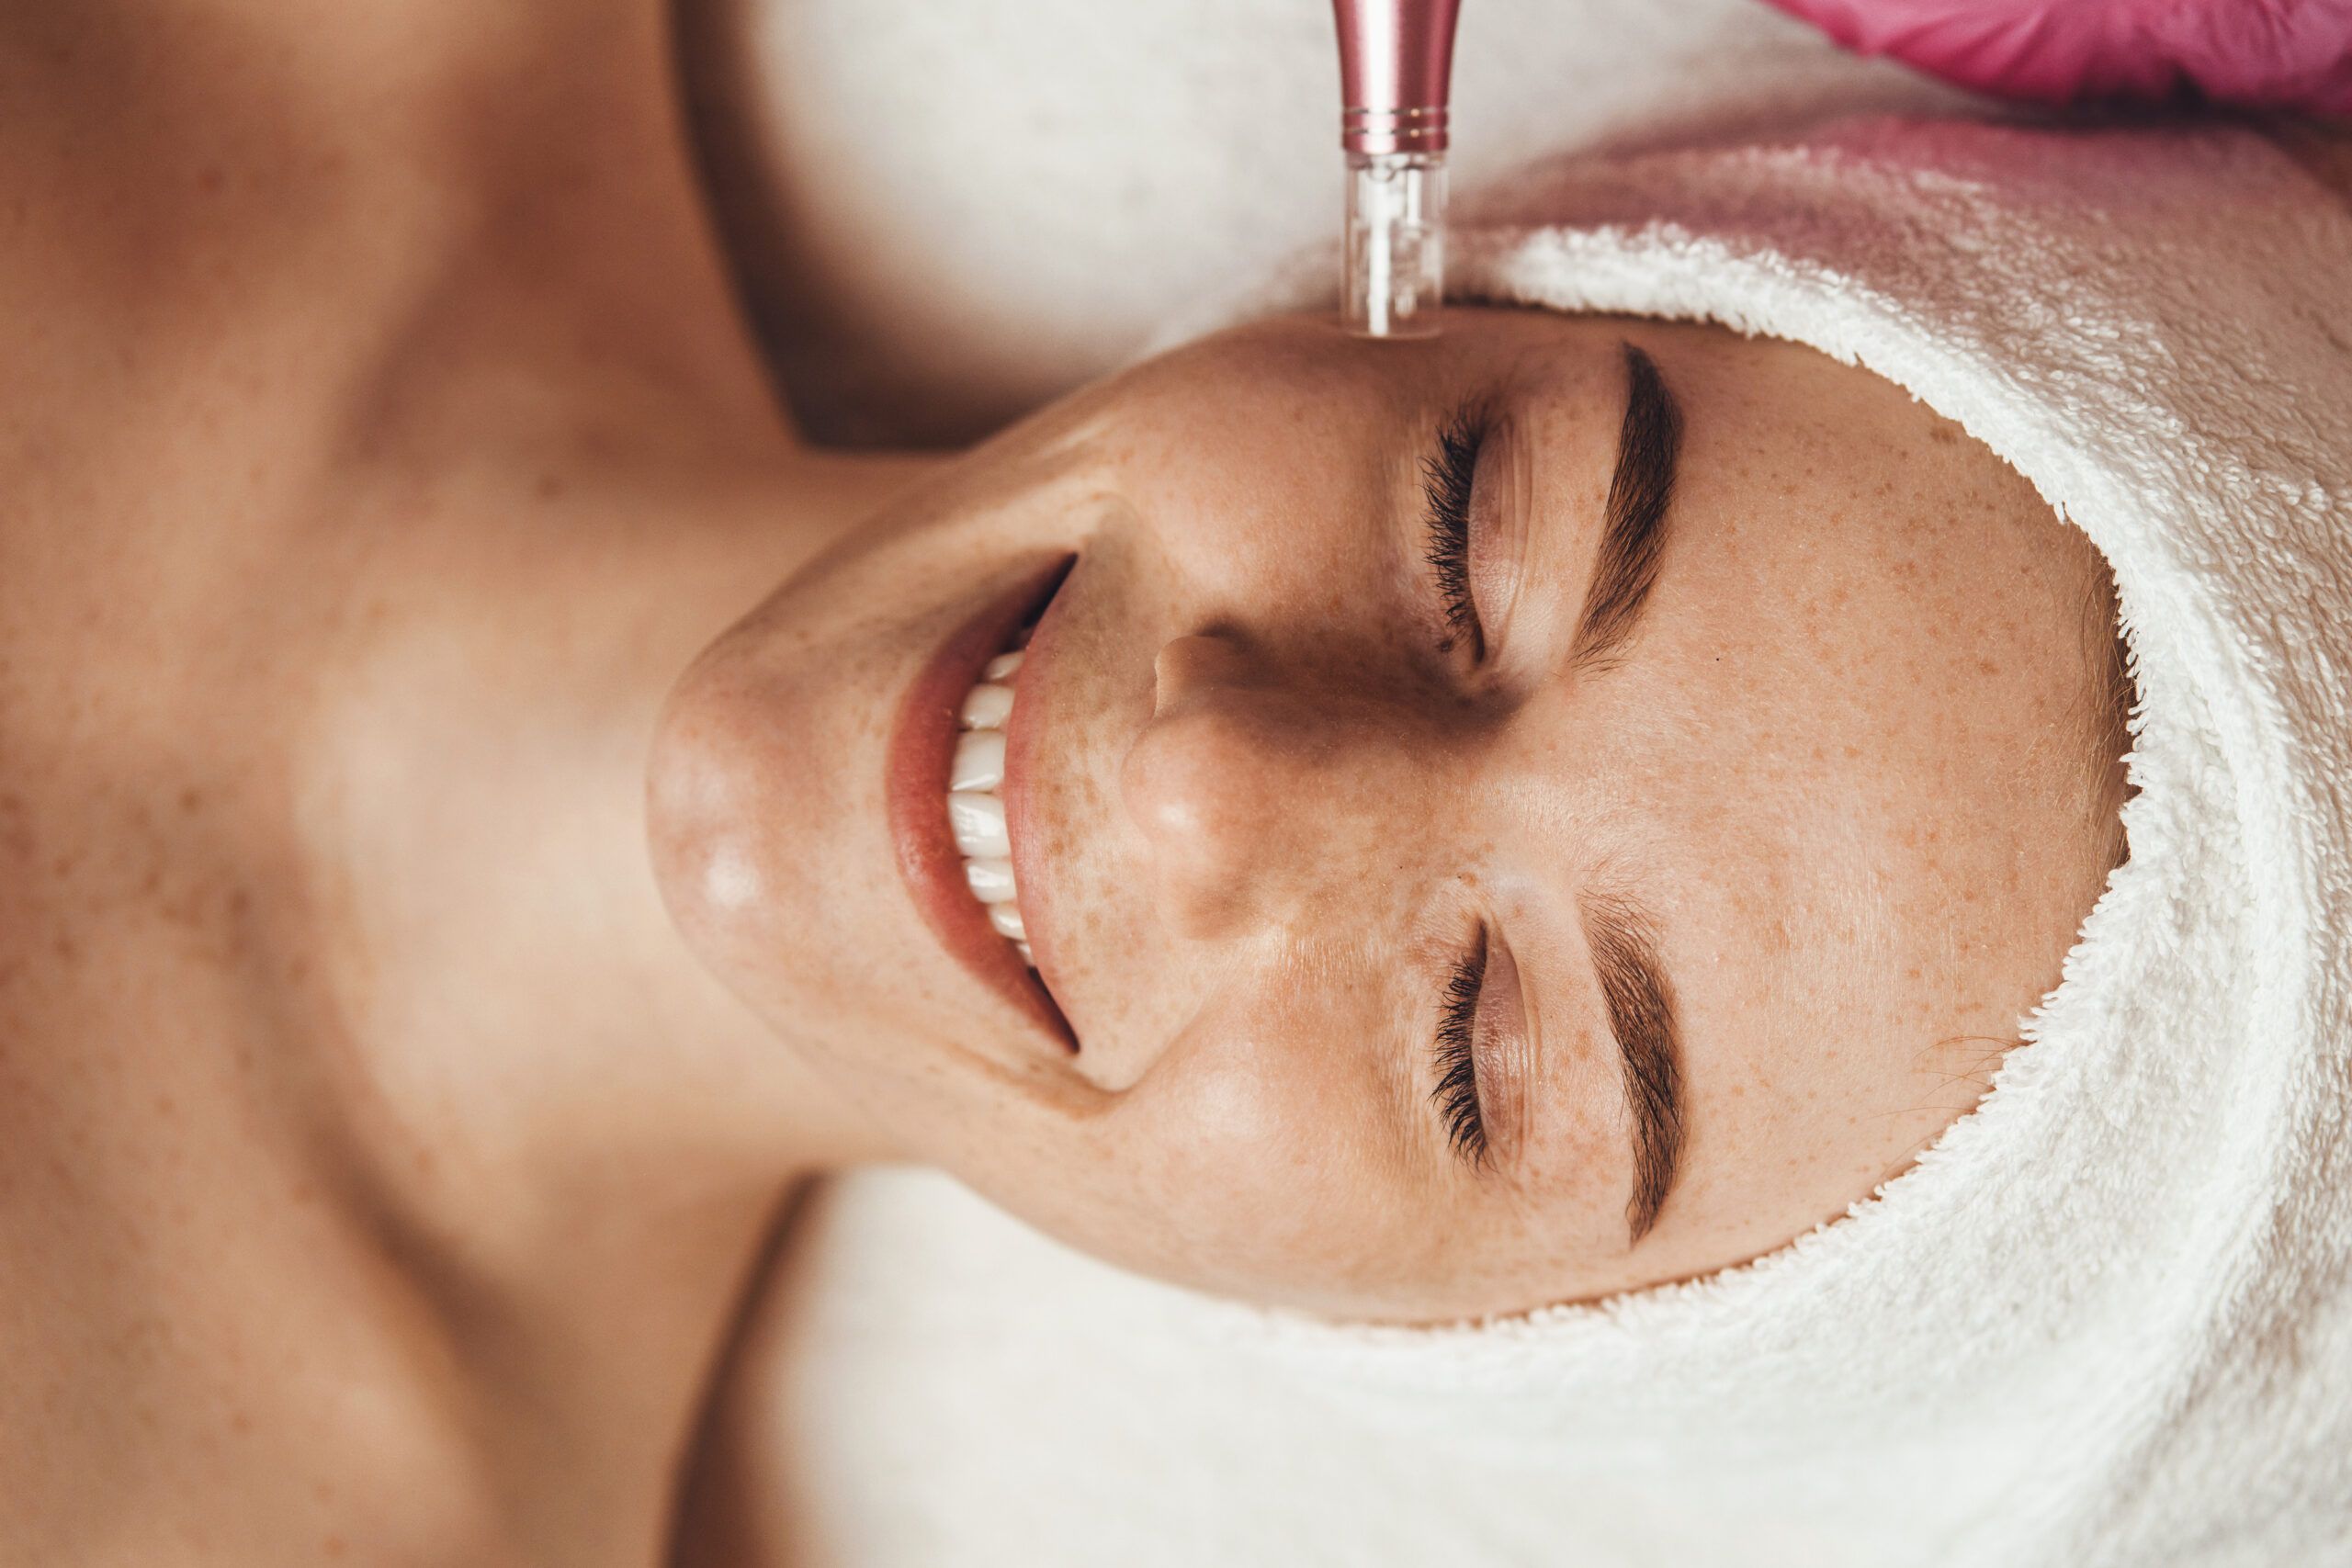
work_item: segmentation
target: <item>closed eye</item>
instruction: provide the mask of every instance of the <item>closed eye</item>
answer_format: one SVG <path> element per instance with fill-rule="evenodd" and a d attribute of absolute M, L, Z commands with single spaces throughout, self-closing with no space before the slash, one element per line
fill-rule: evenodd
<path fill-rule="evenodd" d="M 1453 1152 L 1474 1168 L 1483 1166 L 1487 1150 L 1487 1138 L 1479 1095 L 1475 1048 L 1476 1016 L 1487 968 L 1488 941 L 1482 926 L 1474 949 L 1454 965 L 1445 987 L 1435 1046 L 1438 1082 L 1430 1096 Z"/>
<path fill-rule="evenodd" d="M 1473 403 L 1457 410 L 1439 430 L 1437 453 L 1422 462 L 1423 491 L 1427 504 L 1427 541 L 1423 556 L 1436 581 L 1448 635 L 1442 646 L 1447 649 L 1465 642 L 1474 660 L 1483 657 L 1485 640 L 1472 590 L 1470 571 L 1471 506 L 1479 454 L 1491 423 L 1485 409 Z"/>

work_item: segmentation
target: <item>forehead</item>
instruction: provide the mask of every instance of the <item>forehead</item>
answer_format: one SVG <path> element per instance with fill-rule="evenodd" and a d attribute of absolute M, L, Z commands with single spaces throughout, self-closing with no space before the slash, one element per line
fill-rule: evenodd
<path fill-rule="evenodd" d="M 1526 787 L 1557 794 L 1563 831 L 1530 848 L 1572 879 L 1600 862 L 1634 877 L 1657 911 L 1660 951 L 1677 990 L 1693 1109 L 1683 1217 L 1755 1213 L 1758 1148 L 1843 1163 L 1818 1188 L 1859 1196 L 1970 1101 L 1952 1087 L 2014 1038 L 2018 1021 L 2059 977 L 2060 961 L 2104 874 L 2087 847 L 2103 836 L 2083 790 L 2100 739 L 2096 641 L 2084 634 L 2104 569 L 2017 474 L 1897 388 L 1803 350 L 1715 333 L 1643 333 L 1687 416 L 1666 559 L 1635 645 L 1606 674 L 1565 676 L 1521 716 L 1543 739 Z M 1573 600 L 1585 581 L 1566 570 L 1549 590 Z"/>

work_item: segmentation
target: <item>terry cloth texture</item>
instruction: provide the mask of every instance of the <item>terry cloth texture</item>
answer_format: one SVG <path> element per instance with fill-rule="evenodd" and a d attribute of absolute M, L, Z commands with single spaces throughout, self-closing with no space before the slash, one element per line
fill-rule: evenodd
<path fill-rule="evenodd" d="M 930 1176 L 876 1172 L 839 1185 L 810 1235 L 781 1409 L 809 1467 L 788 1482 L 818 1542 L 853 1562 L 1134 1562 L 2316 1565 L 2352 1562 L 2352 852 L 2346 801 L 2352 729 L 2352 213 L 2262 139 L 2238 129 L 2070 133 L 1871 120 L 1776 144 L 1576 161 L 1511 182 L 1458 237 L 1456 281 L 1466 297 L 1702 321 L 1805 344 L 1904 386 L 2008 461 L 2112 563 L 2141 692 L 2126 819 L 2131 852 L 1987 1100 L 1872 1200 L 1758 1262 L 1696 1282 L 1509 1320 L 1430 1331 L 1335 1325 L 1205 1301 L 1115 1273 L 1031 1235 Z"/>

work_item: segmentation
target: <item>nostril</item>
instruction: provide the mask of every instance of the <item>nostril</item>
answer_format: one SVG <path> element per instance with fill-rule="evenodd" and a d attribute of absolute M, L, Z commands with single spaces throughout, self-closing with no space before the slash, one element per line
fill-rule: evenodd
<path fill-rule="evenodd" d="M 1242 649 L 1227 637 L 1199 635 L 1178 637 L 1164 645 L 1155 659 L 1155 716 L 1167 716 L 1182 706 L 1226 688 L 1242 685 L 1249 668 Z"/>

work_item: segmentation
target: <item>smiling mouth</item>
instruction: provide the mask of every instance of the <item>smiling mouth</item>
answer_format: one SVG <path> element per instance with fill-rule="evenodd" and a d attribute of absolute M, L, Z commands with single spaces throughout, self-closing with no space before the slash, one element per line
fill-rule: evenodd
<path fill-rule="evenodd" d="M 1036 624 L 1069 573 L 1071 558 L 1064 558 L 996 600 L 948 640 L 917 679 L 903 705 L 889 749 L 888 792 L 892 834 L 902 875 L 933 933 L 962 965 L 1073 1053 L 1079 1048 L 1073 1032 L 1035 967 L 1014 875 L 1006 818 L 1005 730 L 1030 629 Z"/>
<path fill-rule="evenodd" d="M 1006 739 L 1029 626 L 1015 634 L 1014 647 L 991 660 L 959 707 L 959 733 L 950 769 L 945 808 L 969 890 L 987 910 L 991 927 L 1012 945 L 1034 974 L 1036 964 L 1020 908 L 1003 801 L 1000 795 L 1005 773 Z"/>

